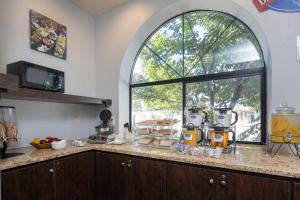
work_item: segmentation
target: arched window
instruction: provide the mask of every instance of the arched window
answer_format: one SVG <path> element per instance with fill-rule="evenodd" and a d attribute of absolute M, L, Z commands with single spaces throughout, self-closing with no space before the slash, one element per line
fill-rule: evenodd
<path fill-rule="evenodd" d="M 132 70 L 130 84 L 130 98 L 131 120 L 137 122 L 151 117 L 162 118 L 174 117 L 179 120 L 183 118 L 183 110 L 187 101 L 193 101 L 194 103 L 203 102 L 210 106 L 225 105 L 232 108 L 239 113 L 239 121 L 236 127 L 237 141 L 265 143 L 265 98 L 265 66 L 261 48 L 255 36 L 248 26 L 238 19 L 225 13 L 214 11 L 193 11 L 174 17 L 162 25 L 148 37 L 142 46 L 137 56 Z"/>

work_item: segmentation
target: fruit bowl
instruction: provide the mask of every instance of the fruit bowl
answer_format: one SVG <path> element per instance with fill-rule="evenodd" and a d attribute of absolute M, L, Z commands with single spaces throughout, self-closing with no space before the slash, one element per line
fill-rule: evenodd
<path fill-rule="evenodd" d="M 47 149 L 51 148 L 51 143 L 47 143 L 39 144 L 29 143 L 37 149 Z"/>

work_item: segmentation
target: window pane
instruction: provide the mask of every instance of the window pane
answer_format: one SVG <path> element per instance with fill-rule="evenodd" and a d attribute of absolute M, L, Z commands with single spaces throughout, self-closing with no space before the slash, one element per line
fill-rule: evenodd
<path fill-rule="evenodd" d="M 184 15 L 184 54 L 185 75 L 191 75 L 208 74 L 207 70 L 202 66 L 202 61 L 201 57 L 203 57 L 209 49 L 214 43 L 217 39 L 226 29 L 234 19 L 234 18 L 230 16 L 223 13 L 212 11 L 200 11 L 189 13 Z"/>
<path fill-rule="evenodd" d="M 162 26 L 158 31 L 154 33 L 144 45 L 137 58 L 133 71 L 131 79 L 131 83 L 139 83 L 179 78 L 183 77 L 183 48 L 182 17 L 178 17 L 171 20 Z"/>
<path fill-rule="evenodd" d="M 166 80 L 170 79 L 179 78 L 179 75 L 171 68 L 158 57 L 150 50 L 146 47 L 143 47 L 136 62 L 132 73 L 131 82 L 134 83 L 140 83 L 157 81 L 162 80 Z"/>
<path fill-rule="evenodd" d="M 177 119 L 179 122 L 176 127 L 179 131 L 182 123 L 182 83 L 178 84 L 171 84 L 154 86 L 135 88 L 132 89 L 132 117 L 133 117 L 132 121 L 137 123 L 144 120 L 149 119 L 157 119 L 170 118 Z"/>
<path fill-rule="evenodd" d="M 138 56 L 132 73 L 131 80 L 132 84 L 194 76 L 254 68 L 264 67 L 263 56 L 259 44 L 251 30 L 243 23 L 235 17 L 221 12 L 213 11 L 196 11 L 187 13 L 172 19 L 165 23 L 155 32 L 150 37 L 145 43 Z"/>
<path fill-rule="evenodd" d="M 148 41 L 146 42 L 146 46 L 150 48 L 154 52 L 171 67 L 178 72 L 178 73 L 182 78 L 183 74 L 183 35 L 182 18 L 181 16 L 173 19 L 162 26 L 156 33 L 152 35 Z"/>
<path fill-rule="evenodd" d="M 216 42 L 212 46 L 198 47 L 205 49 L 204 53 L 199 55 L 196 63 L 194 66 L 186 76 L 193 76 L 206 74 L 210 74 L 222 72 L 227 72 L 252 68 L 256 68 L 263 67 L 264 63 L 262 58 L 262 54 L 258 43 L 255 37 L 251 31 L 243 24 L 239 20 L 235 20 L 231 25 L 227 27 L 221 36 L 217 38 Z M 206 34 L 210 35 L 213 33 L 208 33 Z"/>
<path fill-rule="evenodd" d="M 187 100 L 192 100 L 197 103 L 198 102 L 205 102 L 209 106 L 214 106 L 216 107 L 225 105 L 232 108 L 239 114 L 239 119 L 236 125 L 236 137 L 238 141 L 243 141 L 260 142 L 261 138 L 261 132 L 260 128 L 261 120 L 260 82 L 261 84 L 260 76 L 250 76 L 252 77 L 235 78 L 222 80 L 218 80 L 202 82 L 187 84 Z"/>

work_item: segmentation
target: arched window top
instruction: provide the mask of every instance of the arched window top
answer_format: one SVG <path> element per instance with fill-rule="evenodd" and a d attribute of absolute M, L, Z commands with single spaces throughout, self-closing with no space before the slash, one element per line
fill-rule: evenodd
<path fill-rule="evenodd" d="M 186 13 L 171 19 L 158 28 L 145 42 L 138 53 L 131 76 L 131 84 L 151 82 L 189 77 L 241 70 L 264 67 L 264 63 L 261 49 L 257 40 L 252 31 L 240 20 L 230 15 L 216 11 L 195 11 Z"/>

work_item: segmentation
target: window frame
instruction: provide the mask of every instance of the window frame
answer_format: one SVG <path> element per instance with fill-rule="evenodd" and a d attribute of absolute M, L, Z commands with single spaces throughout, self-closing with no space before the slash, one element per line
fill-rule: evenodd
<path fill-rule="evenodd" d="M 260 76 L 261 81 L 260 88 L 261 115 L 261 138 L 260 142 L 237 141 L 237 143 L 246 144 L 259 144 L 263 145 L 266 144 L 267 134 L 267 108 L 266 110 L 267 92 L 266 85 L 267 81 L 266 70 L 266 66 L 263 52 L 261 46 L 256 37 L 254 33 L 247 24 L 238 18 L 230 14 L 221 11 L 209 10 L 190 10 L 192 11 L 185 12 L 175 16 L 167 20 L 163 23 L 150 34 L 144 41 L 136 55 L 131 69 L 129 87 L 129 121 L 130 127 L 132 124 L 132 89 L 140 87 L 153 86 L 169 84 L 176 83 L 182 83 L 182 120 L 184 124 L 184 109 L 186 105 L 186 85 L 189 83 L 193 83 L 209 81 L 214 80 L 221 80 L 235 78 L 245 77 Z M 227 72 L 222 72 L 210 74 L 191 76 L 173 79 L 141 83 L 131 83 L 132 79 L 134 67 L 135 63 L 136 63 L 141 51 L 149 39 L 162 27 L 168 22 L 175 18 L 183 16 L 190 13 L 196 12 L 200 12 L 202 11 L 209 11 L 221 13 L 229 16 L 243 24 L 250 31 L 257 41 L 258 43 L 263 61 L 263 66 L 261 67 L 238 70 Z M 183 70 L 184 68 L 184 54 L 183 56 Z M 183 49 L 185 47 L 183 41 Z M 183 31 L 183 38 L 184 36 L 184 29 Z"/>

